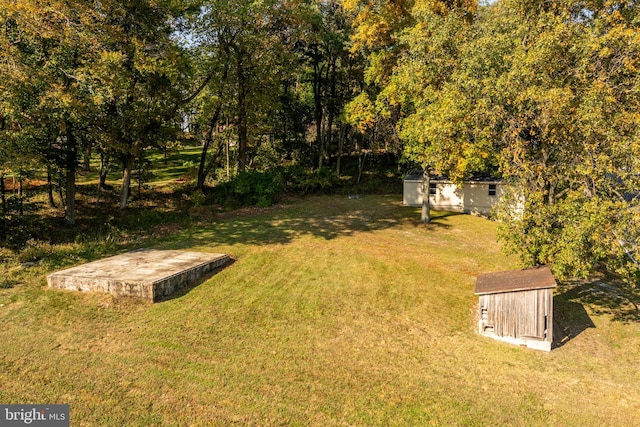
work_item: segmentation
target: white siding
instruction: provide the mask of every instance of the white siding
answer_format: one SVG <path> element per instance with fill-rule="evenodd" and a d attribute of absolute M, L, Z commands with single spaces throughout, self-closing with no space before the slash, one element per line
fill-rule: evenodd
<path fill-rule="evenodd" d="M 469 213 L 478 214 L 486 216 L 490 215 L 492 209 L 497 203 L 505 191 L 505 185 L 501 182 L 466 182 L 463 187 L 462 190 L 452 183 L 447 181 L 432 180 L 431 184 L 436 186 L 436 194 L 430 194 L 430 202 L 432 210 L 438 210 Z M 404 180 L 403 203 L 406 206 L 418 207 L 422 205 L 423 199 L 422 180 Z M 489 195 L 490 185 L 495 185 L 495 195 Z"/>
<path fill-rule="evenodd" d="M 451 211 L 456 212 L 465 212 L 464 197 L 463 191 L 462 191 L 455 185 L 451 183 L 439 181 L 435 181 L 436 191 L 435 195 L 430 195 L 431 208 L 435 210 Z"/>
<path fill-rule="evenodd" d="M 491 210 L 497 203 L 504 192 L 504 185 L 501 183 L 487 183 L 472 182 L 464 184 L 464 202 L 465 212 L 483 215 L 487 216 L 491 214 Z M 495 185 L 495 195 L 489 195 L 491 185 Z"/>
<path fill-rule="evenodd" d="M 417 207 L 422 205 L 423 199 L 422 184 L 422 180 L 405 180 L 403 184 L 403 205 L 408 206 Z"/>

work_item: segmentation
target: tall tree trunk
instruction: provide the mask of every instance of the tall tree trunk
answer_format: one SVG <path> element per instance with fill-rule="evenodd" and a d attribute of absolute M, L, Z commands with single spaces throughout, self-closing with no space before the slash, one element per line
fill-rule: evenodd
<path fill-rule="evenodd" d="M 358 148 L 358 176 L 356 181 L 356 185 L 360 183 L 361 177 L 363 171 L 367 153 L 362 151 L 362 144 L 360 144 Z"/>
<path fill-rule="evenodd" d="M 290 84 L 287 80 L 283 80 L 283 91 L 284 93 L 282 97 L 283 103 L 284 108 L 282 108 L 281 120 L 282 128 L 282 143 L 284 147 L 288 147 L 288 126 L 287 111 L 290 107 L 289 94 L 289 84 Z"/>
<path fill-rule="evenodd" d="M 208 149 L 211 143 L 211 139 L 208 135 L 204 140 L 201 153 L 197 176 L 197 181 L 196 188 L 202 190 L 204 186 L 206 176 L 205 175 L 206 161 L 207 157 Z"/>
<path fill-rule="evenodd" d="M 103 152 L 100 152 L 100 161 L 99 180 L 97 189 L 96 202 L 97 206 L 100 202 L 101 194 L 104 189 L 106 189 L 106 179 L 107 179 L 109 160 L 110 162 L 109 156 Z"/>
<path fill-rule="evenodd" d="M 4 174 L 0 172 L 0 195 L 2 211 L 3 214 L 6 214 L 7 210 L 6 197 L 6 189 L 5 185 Z"/>
<path fill-rule="evenodd" d="M 131 175 L 131 168 L 133 161 L 131 154 L 127 154 L 123 160 L 123 176 L 122 181 L 121 192 L 120 209 L 126 209 L 128 205 L 128 201 L 130 193 Z"/>
<path fill-rule="evenodd" d="M 222 110 L 222 102 L 220 102 L 211 116 L 209 123 L 209 128 L 204 142 L 199 164 L 197 180 L 197 188 L 201 190 L 204 188 L 204 184 L 211 167 L 207 167 L 207 163 L 206 159 L 208 150 L 213 140 L 213 134 L 218 124 Z M 229 70 L 230 66 L 228 61 L 224 67 L 221 79 L 222 82 L 226 82 L 228 79 Z M 218 90 L 218 99 L 222 100 L 224 95 L 223 90 L 224 85 L 221 85 Z M 225 52 L 228 56 L 229 52 L 228 48 L 225 48 Z M 227 120 L 227 129 L 228 127 L 228 118 Z"/>
<path fill-rule="evenodd" d="M 230 147 L 231 133 L 229 129 L 229 120 L 227 117 L 226 128 L 226 176 L 228 180 L 230 177 Z"/>
<path fill-rule="evenodd" d="M 333 133 L 332 131 L 334 118 L 334 114 L 331 110 L 328 112 L 327 121 L 326 138 L 325 149 L 323 150 L 323 154 L 325 158 L 330 159 L 330 157 L 328 154 L 331 146 L 333 142 Z"/>
<path fill-rule="evenodd" d="M 75 225 L 75 203 L 76 185 L 77 149 L 78 151 L 77 142 L 71 124 L 67 122 L 66 126 L 67 146 L 65 185 L 65 223 L 68 225 Z"/>
<path fill-rule="evenodd" d="M 19 209 L 19 213 L 21 217 L 24 214 L 23 201 L 23 182 L 24 182 L 22 178 L 20 178 L 18 185 L 18 191 Z"/>
<path fill-rule="evenodd" d="M 65 206 L 65 221 L 67 225 L 75 225 L 75 199 L 76 187 L 75 182 L 76 176 L 75 169 L 71 168 L 66 171 L 65 190 L 65 197 L 66 201 Z"/>
<path fill-rule="evenodd" d="M 138 183 L 137 187 L 138 193 L 138 199 L 141 200 L 142 198 L 142 191 L 141 193 L 144 178 L 143 177 L 143 163 L 142 159 L 139 159 L 137 174 L 138 174 L 138 180 L 137 178 Z"/>
<path fill-rule="evenodd" d="M 204 141 L 199 164 L 197 179 L 197 188 L 201 190 L 203 189 L 206 178 L 212 167 L 207 167 L 207 158 L 208 150 L 212 143 L 214 138 L 213 139 L 214 132 L 218 124 L 219 117 L 221 110 L 221 105 L 218 105 L 211 117 L 209 123 L 209 127 Z"/>
<path fill-rule="evenodd" d="M 344 144 L 346 137 L 347 130 L 347 125 L 340 123 L 339 129 L 338 144 L 337 160 L 336 167 L 336 173 L 339 177 L 341 174 L 341 161 Z"/>
<path fill-rule="evenodd" d="M 65 208 L 66 211 L 66 200 L 64 195 L 63 186 L 60 184 L 58 186 L 58 195 L 64 208 Z M 63 173 L 59 173 L 58 175 L 58 179 L 59 183 L 65 182 L 66 177 L 61 174 Z M 65 187 L 66 189 L 66 185 L 65 183 Z"/>
<path fill-rule="evenodd" d="M 98 189 L 101 190 L 106 188 L 106 181 L 108 173 L 108 170 L 110 159 L 108 155 L 104 153 L 100 153 L 101 158 L 101 162 L 99 176 L 99 180 Z"/>
<path fill-rule="evenodd" d="M 330 64 L 327 69 L 327 79 L 330 83 L 330 95 L 327 104 L 327 120 L 326 139 L 323 152 L 325 158 L 329 159 L 329 151 L 331 148 L 333 141 L 333 124 L 336 113 L 336 99 L 337 95 L 336 72 L 336 59 L 332 57 Z"/>
<path fill-rule="evenodd" d="M 421 223 L 429 223 L 431 218 L 430 215 L 430 176 L 428 170 L 425 170 L 423 176 L 422 188 L 423 198 L 422 206 L 421 211 Z"/>
<path fill-rule="evenodd" d="M 203 172 L 204 177 L 208 176 L 216 163 L 220 157 L 224 150 L 224 138 L 218 138 L 218 142 L 217 146 L 216 151 L 209 160 Z M 227 163 L 228 165 L 228 158 Z"/>
<path fill-rule="evenodd" d="M 87 143 L 86 148 L 85 146 L 83 169 L 85 171 L 90 171 L 90 163 L 92 152 L 92 145 L 89 143 Z"/>
<path fill-rule="evenodd" d="M 314 78 L 313 85 L 315 113 L 316 135 L 316 144 L 318 152 L 318 170 L 322 167 L 324 159 L 324 151 L 322 133 L 323 110 L 322 99 L 322 75 L 323 71 L 319 64 L 314 64 Z"/>
<path fill-rule="evenodd" d="M 244 52 L 241 49 L 238 53 L 237 69 L 238 89 L 237 99 L 238 129 L 238 168 L 239 172 L 245 171 L 247 164 L 247 148 L 248 144 L 247 121 L 247 108 L 246 104 L 247 88 L 247 76 L 243 61 Z"/>
<path fill-rule="evenodd" d="M 316 105 L 316 143 L 318 151 L 318 170 L 322 167 L 324 159 L 324 154 L 322 132 L 322 121 L 323 117 L 322 110 L 322 105 L 318 108 Z"/>
<path fill-rule="evenodd" d="M 47 190 L 49 206 L 53 208 L 57 208 L 54 198 L 53 193 L 53 183 L 52 178 L 51 169 L 49 165 L 47 165 Z"/>

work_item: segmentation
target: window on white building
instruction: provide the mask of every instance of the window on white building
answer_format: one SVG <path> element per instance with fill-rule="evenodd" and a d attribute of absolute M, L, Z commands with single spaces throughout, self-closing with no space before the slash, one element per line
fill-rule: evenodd
<path fill-rule="evenodd" d="M 432 195 L 436 195 L 437 188 L 435 183 L 430 182 L 429 185 L 429 194 Z"/>

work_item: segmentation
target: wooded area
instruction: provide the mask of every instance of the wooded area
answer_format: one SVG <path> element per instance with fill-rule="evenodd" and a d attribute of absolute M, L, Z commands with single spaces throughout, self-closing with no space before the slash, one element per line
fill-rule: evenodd
<path fill-rule="evenodd" d="M 602 264 L 636 283 L 633 259 L 640 230 L 636 199 L 640 182 L 640 6 L 637 1 L 575 0 L 565 2 L 500 0 L 484 5 L 471 0 L 267 0 L 248 2 L 239 0 L 29 1 L 0 0 L 0 184 L 1 204 L 0 244 L 19 226 L 22 206 L 8 198 L 4 180 L 47 179 L 49 205 L 63 204 L 67 225 L 76 223 L 76 186 L 78 169 L 90 167 L 90 160 L 100 158 L 98 200 L 110 173 L 121 179 L 119 208 L 126 209 L 132 199 L 132 179 L 142 187 L 151 152 L 167 152 L 192 143 L 202 148 L 192 189 L 200 191 L 268 171 L 282 181 L 283 169 L 325 177 L 340 177 L 347 155 L 359 160 L 358 178 L 369 153 L 386 153 L 402 170 L 416 165 L 459 182 L 474 172 L 492 172 L 512 184 L 525 209 L 516 213 L 507 199 L 496 212 L 505 249 L 519 253 L 525 265 L 551 264 L 557 277 L 583 276 Z M 256 202 L 270 203 L 257 193 Z M 262 192 L 279 184 L 260 186 Z"/>

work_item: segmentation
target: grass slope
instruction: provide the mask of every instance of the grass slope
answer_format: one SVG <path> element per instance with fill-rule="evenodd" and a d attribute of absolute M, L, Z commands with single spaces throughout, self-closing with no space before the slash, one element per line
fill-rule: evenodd
<path fill-rule="evenodd" d="M 103 295 L 73 293 L 45 289 L 45 268 L 37 267 L 12 289 L 0 289 L 0 403 L 70 403 L 73 426 L 114 425 L 357 425 L 361 426 L 454 425 L 632 425 L 640 412 L 640 323 L 619 304 L 600 311 L 602 300 L 587 292 L 590 283 L 561 286 L 556 297 L 556 315 L 566 341 L 550 353 L 522 349 L 483 338 L 476 333 L 474 285 L 476 274 L 517 267 L 515 259 L 501 255 L 495 236 L 495 223 L 472 216 L 437 213 L 428 227 L 417 223 L 418 210 L 399 206 L 398 197 L 369 196 L 355 201 L 342 197 L 315 197 L 283 206 L 227 214 L 145 243 L 155 247 L 230 253 L 237 261 L 209 280 L 157 305 Z"/>

